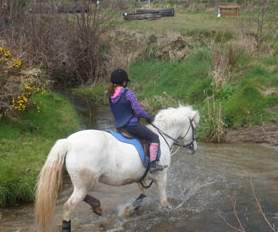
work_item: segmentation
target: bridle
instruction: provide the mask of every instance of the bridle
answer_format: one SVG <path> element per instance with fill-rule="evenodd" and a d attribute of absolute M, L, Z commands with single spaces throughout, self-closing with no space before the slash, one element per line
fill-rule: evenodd
<path fill-rule="evenodd" d="M 180 147 L 189 149 L 193 152 L 191 153 L 194 154 L 194 144 L 196 141 L 196 135 L 195 128 L 193 124 L 193 119 L 188 118 L 190 123 L 190 124 L 184 136 L 180 137 L 182 139 L 186 137 L 189 132 L 189 131 L 191 127 L 192 133 L 192 138 L 191 142 L 187 144 L 183 144 L 181 143 L 176 139 L 166 133 L 152 123 L 149 124 L 154 127 L 162 137 L 166 143 L 169 149 L 170 150 L 171 150 L 171 146 L 170 145 L 165 137 L 169 138 L 170 139 L 174 142 L 173 144 Z M 147 174 L 149 170 L 149 165 L 148 167 L 143 175 L 139 180 L 138 182 L 140 183 L 142 187 L 147 189 L 148 188 L 153 184 L 153 180 L 147 185 L 145 185 L 143 181 Z"/>
<path fill-rule="evenodd" d="M 166 143 L 169 149 L 171 150 L 171 146 L 170 145 L 165 137 L 169 138 L 170 139 L 175 143 L 172 144 L 180 147 L 190 149 L 193 153 L 194 151 L 194 144 L 196 141 L 196 134 L 195 127 L 193 125 L 193 119 L 188 118 L 190 123 L 190 124 L 184 136 L 180 137 L 182 139 L 186 137 L 189 132 L 190 128 L 192 131 L 192 138 L 191 142 L 187 143 L 188 144 L 183 144 L 181 143 L 176 139 L 166 133 L 152 123 L 150 125 L 154 127 L 162 137 Z"/>

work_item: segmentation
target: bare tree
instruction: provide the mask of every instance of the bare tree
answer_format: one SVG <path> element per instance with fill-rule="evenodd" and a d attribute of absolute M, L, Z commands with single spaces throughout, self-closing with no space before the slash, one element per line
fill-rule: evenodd
<path fill-rule="evenodd" d="M 277 27 L 277 20 L 275 23 L 275 14 L 277 14 L 277 2 L 276 2 L 272 0 L 257 0 L 256 5 L 255 3 L 256 9 L 256 14 L 255 18 L 256 22 L 256 36 L 255 36 L 257 51 L 260 51 L 265 40 L 266 34 L 266 32 L 271 30 L 274 23 Z"/>
<path fill-rule="evenodd" d="M 9 26 L 0 31 L 2 39 L 4 39 L 10 48 L 22 52 L 30 65 L 39 65 L 45 69 L 54 81 L 63 85 L 77 85 L 89 82 L 93 84 L 106 76 L 105 70 L 107 65 L 106 58 L 108 43 L 105 36 L 106 32 L 111 28 L 115 14 L 117 14 L 117 2 L 111 1 L 109 5 L 103 5 L 101 1 L 92 2 L 88 0 L 77 3 L 73 2 L 65 4 L 59 4 L 55 1 L 39 2 L 34 1 L 30 7 L 21 10 L 17 21 L 15 18 L 11 19 Z M 16 0 L 10 0 L 16 2 Z"/>

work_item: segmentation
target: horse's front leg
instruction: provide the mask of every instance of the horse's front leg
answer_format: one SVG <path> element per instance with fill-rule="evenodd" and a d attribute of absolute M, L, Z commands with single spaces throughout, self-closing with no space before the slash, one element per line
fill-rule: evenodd
<path fill-rule="evenodd" d="M 171 206 L 169 202 L 168 201 L 166 189 L 167 185 L 167 173 L 165 170 L 163 173 L 159 173 L 159 174 L 156 179 L 156 183 L 159 191 L 160 199 L 160 204 L 162 208 L 171 208 Z"/>

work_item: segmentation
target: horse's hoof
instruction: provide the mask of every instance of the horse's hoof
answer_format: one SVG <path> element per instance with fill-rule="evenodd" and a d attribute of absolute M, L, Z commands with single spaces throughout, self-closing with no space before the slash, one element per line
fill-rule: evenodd
<path fill-rule="evenodd" d="M 172 205 L 169 203 L 161 205 L 161 209 L 167 211 L 169 211 L 173 209 Z"/>
<path fill-rule="evenodd" d="M 131 204 L 127 204 L 120 206 L 118 209 L 118 216 L 122 218 L 127 218 L 131 216 L 135 213 L 135 209 L 133 205 Z"/>
<path fill-rule="evenodd" d="M 124 215 L 123 213 L 124 217 L 127 217 L 125 218 L 129 217 L 135 213 L 136 208 L 134 208 L 131 204 L 130 206 L 126 206 L 124 210 Z"/>
<path fill-rule="evenodd" d="M 146 198 L 146 195 L 144 194 L 140 194 L 139 197 L 138 196 L 136 200 L 132 202 L 132 205 L 134 209 L 134 211 L 138 210 L 142 205 L 144 198 Z"/>
<path fill-rule="evenodd" d="M 62 232 L 71 232 L 71 221 L 67 221 L 63 220 L 62 225 Z"/>
<path fill-rule="evenodd" d="M 91 209 L 93 210 L 93 212 L 99 216 L 102 216 L 102 208 L 100 207 L 95 207 Z"/>

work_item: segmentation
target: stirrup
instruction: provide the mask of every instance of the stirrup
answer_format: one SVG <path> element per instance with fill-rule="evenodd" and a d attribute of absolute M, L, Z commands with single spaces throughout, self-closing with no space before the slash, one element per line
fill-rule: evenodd
<path fill-rule="evenodd" d="M 149 171 L 151 173 L 153 173 L 157 171 L 161 171 L 164 170 L 165 166 L 163 166 L 157 163 L 157 161 L 154 161 L 154 163 L 151 163 Z"/>

